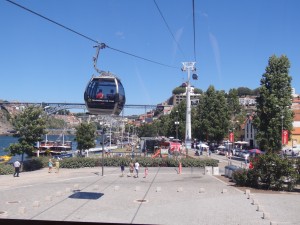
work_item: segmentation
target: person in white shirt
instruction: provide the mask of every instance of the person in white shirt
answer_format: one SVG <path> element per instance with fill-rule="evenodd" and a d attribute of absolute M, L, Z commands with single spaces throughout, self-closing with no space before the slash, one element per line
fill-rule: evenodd
<path fill-rule="evenodd" d="M 138 179 L 139 168 L 139 164 L 136 160 L 135 164 L 135 168 L 136 176 Z"/>
<path fill-rule="evenodd" d="M 19 161 L 17 160 L 16 160 L 13 165 L 14 165 L 15 170 L 14 175 L 14 177 L 19 177 L 20 169 L 20 165 L 21 165 Z"/>

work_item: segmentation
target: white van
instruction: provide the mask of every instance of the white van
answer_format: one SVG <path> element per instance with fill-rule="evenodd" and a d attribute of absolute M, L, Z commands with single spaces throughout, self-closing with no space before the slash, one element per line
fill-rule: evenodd
<path fill-rule="evenodd" d="M 283 153 L 289 156 L 292 156 L 294 151 L 294 156 L 300 156 L 300 145 L 296 145 L 291 148 L 285 149 L 284 148 Z"/>

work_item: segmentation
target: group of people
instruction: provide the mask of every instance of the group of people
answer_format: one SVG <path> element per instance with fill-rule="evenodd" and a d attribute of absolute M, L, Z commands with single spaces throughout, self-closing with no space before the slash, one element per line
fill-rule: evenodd
<path fill-rule="evenodd" d="M 55 164 L 53 163 L 52 159 L 49 159 L 48 164 L 48 173 L 51 173 L 54 166 L 55 165 L 55 171 L 56 169 L 55 173 L 58 173 L 59 171 L 60 165 L 60 161 L 59 163 L 60 158 L 57 158 L 56 162 L 55 160 Z"/>
<path fill-rule="evenodd" d="M 135 163 L 131 162 L 129 164 L 129 175 L 128 173 L 127 177 L 131 177 L 138 178 L 139 176 L 139 168 L 140 166 L 137 160 Z M 125 166 L 122 162 L 121 167 L 121 177 L 125 176 L 124 175 L 125 170 Z M 145 173 L 144 178 L 146 178 L 148 174 L 148 167 L 145 167 Z M 134 173 L 135 171 L 135 175 Z"/>

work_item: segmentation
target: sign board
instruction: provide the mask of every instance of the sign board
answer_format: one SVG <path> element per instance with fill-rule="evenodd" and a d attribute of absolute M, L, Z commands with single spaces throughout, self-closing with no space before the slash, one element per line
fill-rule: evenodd
<path fill-rule="evenodd" d="M 288 130 L 282 130 L 282 145 L 284 145 L 288 144 Z"/>
<path fill-rule="evenodd" d="M 234 134 L 235 133 L 231 132 L 229 134 L 229 140 L 230 142 L 234 142 Z"/>
<path fill-rule="evenodd" d="M 161 154 L 164 155 L 168 154 L 168 149 L 166 148 L 161 148 Z"/>

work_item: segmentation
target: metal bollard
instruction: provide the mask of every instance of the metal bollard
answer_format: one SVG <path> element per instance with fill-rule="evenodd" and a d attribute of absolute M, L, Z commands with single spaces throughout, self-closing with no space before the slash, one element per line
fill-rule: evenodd
<path fill-rule="evenodd" d="M 26 208 L 24 207 L 19 207 L 18 212 L 21 214 L 25 214 L 26 212 Z"/>
<path fill-rule="evenodd" d="M 250 189 L 246 189 L 245 192 L 245 193 L 248 197 L 248 194 L 250 194 Z"/>
<path fill-rule="evenodd" d="M 39 207 L 40 205 L 40 201 L 34 201 L 33 203 L 33 207 Z"/>
<path fill-rule="evenodd" d="M 257 211 L 259 212 L 263 212 L 263 207 L 261 205 L 257 205 Z"/>
<path fill-rule="evenodd" d="M 114 191 L 118 191 L 119 190 L 119 186 L 114 186 Z"/>
<path fill-rule="evenodd" d="M 138 187 L 137 185 L 135 188 L 135 191 L 139 191 L 140 189 L 139 185 Z"/>
<path fill-rule="evenodd" d="M 52 201 L 52 197 L 50 196 L 46 196 L 45 199 L 47 201 Z"/>
<path fill-rule="evenodd" d="M 264 212 L 263 215 L 263 219 L 269 219 L 270 217 L 269 213 Z"/>
<path fill-rule="evenodd" d="M 199 191 L 199 193 L 205 193 L 205 188 L 200 188 Z"/>
<path fill-rule="evenodd" d="M 177 192 L 182 192 L 183 190 L 183 188 L 182 187 L 178 187 L 177 190 Z"/>
<path fill-rule="evenodd" d="M 156 192 L 160 192 L 161 191 L 161 187 L 156 187 Z"/>
<path fill-rule="evenodd" d="M 254 205 L 258 205 L 259 204 L 258 200 L 253 198 L 252 201 L 253 206 Z"/>

